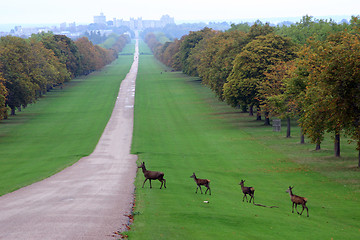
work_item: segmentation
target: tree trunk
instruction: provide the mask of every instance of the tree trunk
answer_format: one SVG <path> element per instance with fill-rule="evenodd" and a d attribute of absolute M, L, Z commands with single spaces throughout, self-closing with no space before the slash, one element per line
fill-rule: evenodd
<path fill-rule="evenodd" d="M 253 105 L 250 105 L 249 110 L 249 116 L 253 116 Z"/>
<path fill-rule="evenodd" d="M 301 133 L 301 137 L 300 144 L 305 144 L 305 137 L 303 133 Z"/>
<path fill-rule="evenodd" d="M 305 144 L 305 135 L 303 130 L 301 126 L 300 131 L 300 144 Z"/>
<path fill-rule="evenodd" d="M 316 143 L 316 147 L 315 150 L 317 151 L 321 149 L 320 143 Z"/>
<path fill-rule="evenodd" d="M 261 108 L 257 107 L 257 116 L 256 120 L 259 121 L 261 121 L 261 114 L 260 109 Z"/>
<path fill-rule="evenodd" d="M 264 125 L 266 126 L 270 126 L 270 123 L 269 112 L 265 112 L 265 121 Z"/>
<path fill-rule="evenodd" d="M 256 119 L 257 121 L 261 121 L 261 113 L 257 113 L 257 118 Z"/>
<path fill-rule="evenodd" d="M 305 144 L 305 137 L 302 126 L 300 129 L 300 136 L 301 134 L 300 140 L 300 144 Z"/>
<path fill-rule="evenodd" d="M 11 110 L 11 116 L 14 116 L 15 114 L 15 107 L 12 107 Z"/>
<path fill-rule="evenodd" d="M 244 113 L 248 112 L 247 111 L 247 105 L 245 104 L 243 105 L 241 105 L 242 111 Z"/>
<path fill-rule="evenodd" d="M 359 149 L 358 162 L 358 166 L 360 169 L 360 151 Z"/>
<path fill-rule="evenodd" d="M 289 116 L 287 119 L 287 131 L 286 138 L 290 138 L 291 136 L 291 124 L 290 120 L 291 120 Z"/>
<path fill-rule="evenodd" d="M 338 132 L 336 132 L 335 135 L 334 147 L 334 151 L 335 157 L 340 157 L 340 133 Z"/>

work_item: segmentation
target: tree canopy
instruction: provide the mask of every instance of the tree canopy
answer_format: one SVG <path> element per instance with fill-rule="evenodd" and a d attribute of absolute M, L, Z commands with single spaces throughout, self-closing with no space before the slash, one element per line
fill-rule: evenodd
<path fill-rule="evenodd" d="M 360 22 L 359 17 L 353 16 L 349 23 L 336 23 L 331 20 L 321 20 L 305 15 L 298 23 L 273 27 L 268 24 L 257 21 L 251 26 L 244 24 L 232 25 L 230 29 L 224 32 L 214 30 L 207 28 L 187 34 L 180 39 L 172 42 L 161 43 L 154 35 L 151 39 L 151 45 L 156 57 L 167 65 L 192 76 L 199 76 L 203 84 L 211 88 L 219 99 L 226 101 L 229 105 L 252 111 L 252 106 L 256 106 L 259 114 L 265 114 L 265 120 L 269 120 L 269 115 L 280 117 L 288 120 L 288 137 L 290 118 L 297 118 L 302 130 L 319 149 L 325 132 L 334 134 L 335 144 L 339 146 L 340 134 L 346 134 L 357 142 L 357 148 L 360 152 L 359 68 L 359 54 Z"/>
<path fill-rule="evenodd" d="M 7 117 L 7 107 L 11 108 L 11 115 L 15 114 L 16 108 L 26 107 L 28 104 L 33 103 L 47 91 L 53 87 L 63 83 L 81 74 L 87 74 L 93 71 L 98 70 L 115 59 L 118 53 L 130 39 L 123 35 L 118 37 L 111 49 L 105 49 L 92 44 L 87 38 L 82 38 L 74 42 L 74 41 L 67 37 L 62 35 L 54 35 L 50 33 L 33 34 L 29 39 L 23 39 L 19 37 L 7 36 L 0 38 L 0 119 Z"/>

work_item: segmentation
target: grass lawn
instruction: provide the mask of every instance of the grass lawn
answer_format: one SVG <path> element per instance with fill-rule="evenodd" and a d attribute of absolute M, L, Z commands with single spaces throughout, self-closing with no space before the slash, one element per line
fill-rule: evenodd
<path fill-rule="evenodd" d="M 30 105 L 15 116 L 0 122 L 0 195 L 10 192 L 52 175 L 77 161 L 82 157 L 90 154 L 95 147 L 110 117 L 119 89 L 120 84 L 128 72 L 133 60 L 133 56 L 121 55 L 114 63 L 106 67 L 102 71 L 94 73 L 88 76 L 75 79 L 65 85 L 63 89 L 56 89 L 48 93 L 35 104 Z M 123 52 L 131 54 L 134 50 L 134 44 L 128 44 Z"/>
<path fill-rule="evenodd" d="M 292 139 L 286 139 L 284 130 L 279 133 L 273 132 L 271 127 L 265 127 L 251 117 L 218 101 L 210 90 L 205 87 L 195 78 L 188 77 L 178 72 L 165 71 L 165 67 L 154 60 L 153 56 L 144 54 L 140 56 L 140 62 L 136 90 L 134 137 L 132 147 L 132 152 L 139 155 L 139 162 L 144 161 L 148 170 L 164 171 L 168 188 L 159 190 L 160 182 L 155 180 L 151 190 L 148 182 L 141 188 L 144 178 L 142 172 L 138 171 L 136 182 L 136 203 L 134 212 L 135 220 L 128 233 L 129 239 L 327 239 L 358 239 L 360 235 L 360 218 L 359 203 L 360 199 L 359 170 L 354 167 L 357 163 L 357 153 L 352 146 L 343 145 L 343 157 L 339 159 L 332 158 L 331 139 L 324 143 L 322 152 L 314 152 L 312 144 L 298 145 L 298 129 L 294 128 Z M 289 185 L 295 186 L 294 193 L 308 198 L 309 218 L 291 213 L 291 203 L 289 195 L 285 192 Z M 242 202 L 243 195 L 239 185 L 240 179 L 246 179 L 245 186 L 253 186 L 255 190 L 255 202 L 270 206 L 275 205 L 279 208 L 265 208 Z M 206 178 L 211 180 L 212 195 L 195 194 L 196 185 L 191 176 L 194 171 L 198 178 Z M 148 53 L 146 46 L 142 45 L 140 52 Z"/>

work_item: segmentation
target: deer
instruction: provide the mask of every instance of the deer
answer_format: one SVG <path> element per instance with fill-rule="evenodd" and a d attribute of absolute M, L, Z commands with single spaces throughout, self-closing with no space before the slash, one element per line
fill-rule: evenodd
<path fill-rule="evenodd" d="M 210 184 L 210 180 L 206 179 L 198 179 L 195 174 L 194 172 L 193 175 L 189 177 L 192 178 L 195 180 L 195 181 L 197 185 L 196 192 L 194 193 L 197 193 L 199 187 L 202 195 L 203 193 L 201 187 L 202 184 L 204 186 L 208 189 L 205 192 L 206 195 L 207 191 L 209 191 L 209 195 L 211 195 L 211 190 L 209 184 Z"/>
<path fill-rule="evenodd" d="M 285 191 L 288 193 L 289 193 L 291 200 L 293 204 L 292 205 L 292 213 L 294 213 L 294 204 L 296 210 L 299 215 L 303 215 L 302 214 L 305 208 L 307 211 L 307 217 L 309 217 L 308 208 L 306 205 L 307 201 L 307 198 L 298 196 L 293 194 L 292 191 L 292 190 L 294 187 L 289 186 L 289 188 Z M 299 211 L 298 213 L 297 207 L 298 204 L 301 204 L 303 208 L 300 214 Z"/>
<path fill-rule="evenodd" d="M 163 184 L 166 189 L 166 180 L 164 178 L 164 173 L 162 172 L 154 171 L 150 171 L 146 169 L 145 164 L 143 161 L 142 164 L 137 168 L 142 168 L 142 171 L 144 175 L 145 179 L 143 183 L 142 189 L 144 186 L 145 182 L 149 179 L 150 184 L 150 188 L 152 188 L 151 181 L 152 180 L 159 180 L 161 183 L 160 189 L 162 189 Z"/>
<path fill-rule="evenodd" d="M 254 193 L 255 189 L 252 187 L 245 187 L 244 184 L 245 180 L 241 180 L 239 184 L 240 186 L 241 184 L 241 188 L 244 195 L 243 197 L 243 201 L 244 203 L 244 199 L 245 197 L 247 202 L 248 202 L 247 195 L 251 196 L 250 197 L 250 201 L 249 202 L 250 204 L 252 199 L 253 201 L 253 205 L 254 203 Z"/>

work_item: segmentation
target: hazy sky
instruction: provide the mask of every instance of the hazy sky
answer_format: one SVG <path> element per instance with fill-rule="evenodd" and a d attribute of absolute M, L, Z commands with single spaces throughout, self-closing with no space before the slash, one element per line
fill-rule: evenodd
<path fill-rule="evenodd" d="M 323 16 L 346 15 L 360 15 L 360 0 L 300 0 L 296 1 L 282 0 L 188 0 L 175 0 L 177 1 L 166 0 L 81 0 L 0 0 L 0 24 L 46 23 L 59 23 L 64 22 L 93 23 L 93 16 L 103 12 L 109 20 L 115 18 L 127 20 L 131 17 L 143 17 L 143 19 L 159 19 L 162 15 L 167 14 L 175 18 L 175 21 L 186 20 L 204 20 L 224 20 L 257 18 L 284 17 L 300 17 L 307 14 L 316 17 Z"/>

